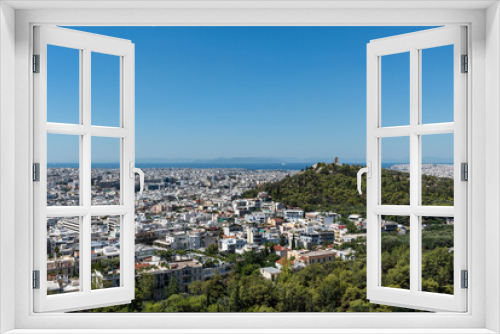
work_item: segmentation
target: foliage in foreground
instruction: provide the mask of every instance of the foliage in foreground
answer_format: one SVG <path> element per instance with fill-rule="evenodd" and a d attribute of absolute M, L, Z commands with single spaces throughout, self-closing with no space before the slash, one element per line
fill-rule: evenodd
<path fill-rule="evenodd" d="M 295 274 L 286 266 L 275 282 L 265 280 L 260 274 L 259 269 L 269 264 L 270 260 L 275 258 L 275 254 L 267 252 L 261 254 L 245 253 L 242 257 L 234 255 L 231 260 L 236 262 L 235 272 L 226 277 L 218 276 L 204 282 L 197 281 L 190 284 L 188 293 L 178 293 L 177 282 L 173 281 L 165 288 L 167 299 L 160 301 L 152 301 L 155 287 L 154 278 L 149 274 L 144 274 L 138 277 L 136 287 L 136 298 L 131 304 L 97 309 L 93 312 L 414 312 L 415 310 L 372 304 L 366 299 L 366 249 L 363 240 L 349 244 L 357 253 L 357 258 L 352 261 L 338 260 L 334 262 L 310 265 Z M 453 294 L 453 252 L 448 251 L 453 233 L 453 226 L 440 225 L 423 230 L 423 291 Z M 403 288 L 409 288 L 409 235 L 400 235 L 396 234 L 383 234 L 382 249 L 382 282 L 384 286 Z M 434 238 L 436 228 L 440 229 L 440 238 Z"/>

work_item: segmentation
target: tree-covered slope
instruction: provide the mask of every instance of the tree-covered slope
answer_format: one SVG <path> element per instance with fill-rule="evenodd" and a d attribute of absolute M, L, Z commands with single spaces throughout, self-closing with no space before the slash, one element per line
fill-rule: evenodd
<path fill-rule="evenodd" d="M 299 207 L 307 211 L 333 211 L 344 215 L 354 213 L 365 214 L 366 194 L 359 195 L 357 191 L 356 180 L 357 171 L 363 166 L 342 164 L 343 165 L 318 163 L 315 167 L 311 167 L 293 176 L 287 176 L 283 180 L 262 185 L 243 194 L 244 198 L 255 197 L 260 191 L 267 191 L 273 200 L 282 202 L 288 207 Z M 409 205 L 410 174 L 382 168 L 382 204 L 401 205 Z M 422 175 L 422 200 L 424 205 L 453 205 L 453 179 Z M 365 193 L 366 183 L 364 177 L 363 182 L 363 193 Z"/>

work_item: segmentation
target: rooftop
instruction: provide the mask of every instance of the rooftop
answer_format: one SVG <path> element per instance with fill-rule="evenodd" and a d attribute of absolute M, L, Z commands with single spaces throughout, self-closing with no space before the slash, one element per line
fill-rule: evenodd
<path fill-rule="evenodd" d="M 282 271 L 278 269 L 273 267 L 263 267 L 265 268 L 261 268 L 261 273 L 276 274 L 282 273 L 280 272 Z"/>

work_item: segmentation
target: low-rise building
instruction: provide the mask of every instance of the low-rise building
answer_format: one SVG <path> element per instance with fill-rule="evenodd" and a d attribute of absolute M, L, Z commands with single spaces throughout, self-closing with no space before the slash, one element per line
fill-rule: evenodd
<path fill-rule="evenodd" d="M 320 264 L 333 261 L 335 260 L 336 256 L 335 252 L 331 250 L 321 250 L 319 251 L 314 251 L 297 254 L 296 259 L 298 261 L 304 263 L 307 267 L 307 265 L 316 264 Z"/>
<path fill-rule="evenodd" d="M 232 253 L 243 248 L 247 243 L 246 239 L 242 239 L 234 237 L 230 237 L 228 238 L 224 238 L 219 240 L 219 251 L 223 252 Z"/>
<path fill-rule="evenodd" d="M 287 257 L 288 252 L 292 250 L 291 248 L 286 248 L 280 245 L 275 245 L 274 248 L 275 253 L 279 256 L 282 257 Z"/>
<path fill-rule="evenodd" d="M 293 220 L 297 220 L 304 217 L 304 211 L 300 209 L 287 209 L 283 211 L 284 217 L 284 219 Z"/>
<path fill-rule="evenodd" d="M 265 268 L 261 268 L 260 271 L 261 275 L 266 279 L 273 281 L 274 281 L 281 272 L 281 270 L 273 267 L 263 267 Z"/>

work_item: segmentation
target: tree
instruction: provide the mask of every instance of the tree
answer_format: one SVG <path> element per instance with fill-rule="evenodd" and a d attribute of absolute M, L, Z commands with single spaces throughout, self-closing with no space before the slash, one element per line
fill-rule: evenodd
<path fill-rule="evenodd" d="M 280 243 L 278 243 L 282 246 L 285 246 L 286 244 L 286 240 L 284 234 L 281 234 L 280 239 Z"/>
<path fill-rule="evenodd" d="M 231 291 L 229 299 L 229 308 L 230 312 L 239 312 L 241 307 L 240 292 L 240 288 L 238 284 L 235 284 Z"/>
<path fill-rule="evenodd" d="M 205 287 L 206 294 L 210 296 L 210 300 L 216 301 L 220 299 L 225 295 L 226 291 L 226 287 L 224 283 L 223 284 L 223 279 L 221 275 L 216 275 L 209 280 L 203 283 Z"/>
<path fill-rule="evenodd" d="M 292 240 L 291 248 L 294 249 L 296 248 L 295 235 L 293 235 Z"/>
<path fill-rule="evenodd" d="M 144 305 L 142 312 L 145 312 L 158 313 L 163 311 L 163 307 L 162 303 L 159 303 L 149 302 Z"/>
<path fill-rule="evenodd" d="M 203 286 L 202 288 L 203 282 L 201 281 L 193 281 L 195 282 L 191 282 L 188 287 L 189 293 L 193 295 L 201 295 L 203 292 Z"/>
<path fill-rule="evenodd" d="M 207 254 L 212 256 L 217 255 L 219 249 L 217 243 L 213 243 L 208 246 L 206 252 Z"/>
<path fill-rule="evenodd" d="M 167 298 L 171 297 L 173 295 L 179 294 L 180 291 L 177 279 L 173 273 L 172 275 L 166 290 L 166 294 Z"/>
<path fill-rule="evenodd" d="M 103 284 L 103 281 L 102 276 L 98 275 L 98 274 L 94 269 L 94 277 L 92 277 L 91 284 L 91 290 L 101 289 Z"/>
<path fill-rule="evenodd" d="M 142 298 L 142 300 L 152 300 L 154 296 L 154 293 L 156 285 L 156 280 L 154 275 L 150 273 L 144 272 L 138 277 L 137 281 L 137 285 L 140 291 L 140 295 Z"/>
<path fill-rule="evenodd" d="M 280 276 L 279 277 L 281 281 L 285 281 L 289 278 L 292 273 L 292 268 L 294 259 L 293 255 L 289 260 L 288 257 L 283 258 L 281 262 L 281 267 L 282 267 Z"/>
<path fill-rule="evenodd" d="M 347 219 L 346 226 L 348 230 L 348 232 L 353 234 L 358 233 L 358 231 L 357 227 L 352 221 L 348 220 Z"/>

